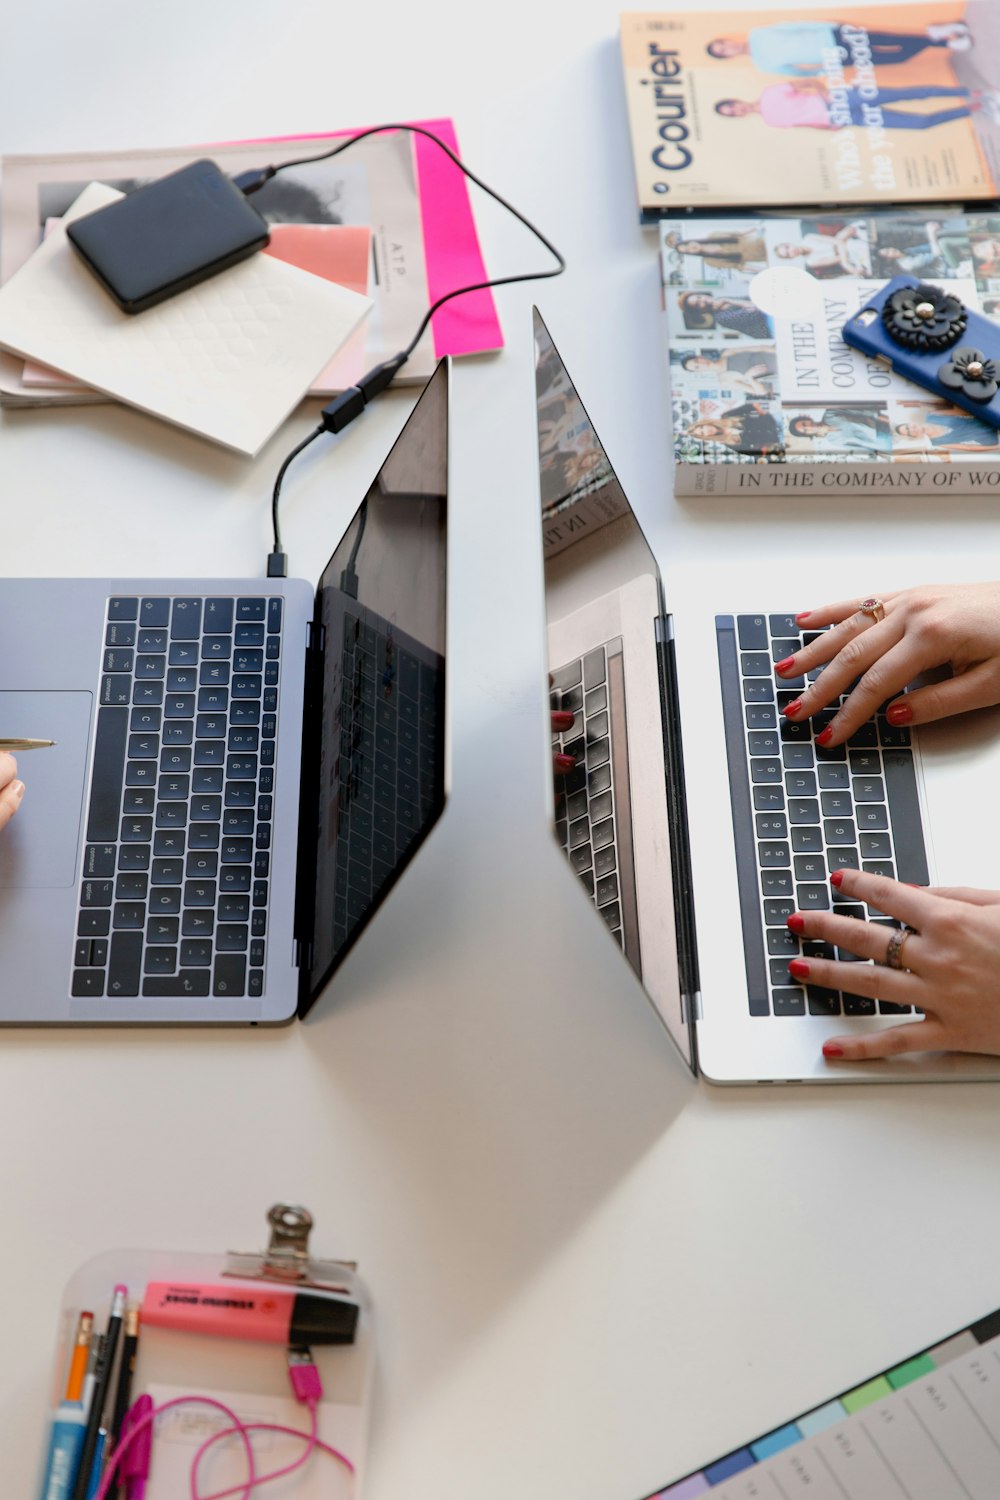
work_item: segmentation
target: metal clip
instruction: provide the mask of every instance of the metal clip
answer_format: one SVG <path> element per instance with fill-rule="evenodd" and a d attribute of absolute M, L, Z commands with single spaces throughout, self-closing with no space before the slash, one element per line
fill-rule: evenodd
<path fill-rule="evenodd" d="M 302 1206 L 275 1204 L 266 1214 L 271 1236 L 264 1252 L 227 1252 L 227 1262 L 222 1275 L 242 1279 L 276 1281 L 357 1295 L 356 1262 L 312 1258 L 309 1249 L 309 1238 L 314 1222 L 310 1211 Z"/>

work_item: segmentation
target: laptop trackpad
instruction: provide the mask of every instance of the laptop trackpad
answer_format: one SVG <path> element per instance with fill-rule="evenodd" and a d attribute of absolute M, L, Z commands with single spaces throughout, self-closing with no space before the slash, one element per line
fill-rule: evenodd
<path fill-rule="evenodd" d="M 17 815 L 0 834 L 0 887 L 64 888 L 74 884 L 80 830 L 92 708 L 91 692 L 0 691 L 0 735 L 4 738 L 43 738 L 57 741 L 53 747 L 16 753 L 19 777 L 27 789 Z"/>

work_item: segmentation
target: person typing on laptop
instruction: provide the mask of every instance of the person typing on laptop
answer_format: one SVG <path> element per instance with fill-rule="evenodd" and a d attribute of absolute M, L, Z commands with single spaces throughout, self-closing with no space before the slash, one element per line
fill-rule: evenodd
<path fill-rule="evenodd" d="M 0 751 L 0 830 L 6 825 L 18 810 L 25 790 L 24 783 L 17 778 L 17 763 L 15 757 L 8 752 Z"/>
<path fill-rule="evenodd" d="M 923 1019 L 876 1032 L 831 1038 L 822 1048 L 827 1059 L 851 1061 L 939 1049 L 1000 1055 L 1000 891 L 954 888 L 921 889 L 847 867 L 830 876 L 842 899 L 863 902 L 905 925 L 893 929 L 825 911 L 793 912 L 787 926 L 800 936 L 875 960 L 874 966 L 814 957 L 794 959 L 788 966 L 794 980 L 833 987 L 923 1011 Z M 867 599 L 829 604 L 796 616 L 804 632 L 820 632 L 800 650 L 775 666 L 784 678 L 808 677 L 804 691 L 783 710 L 790 722 L 801 722 L 838 701 L 840 705 L 816 740 L 826 746 L 842 745 L 882 704 L 889 724 L 909 727 L 1000 703 L 1000 582 L 965 585 L 926 586 Z M 951 677 L 904 691 L 920 674 L 950 666 Z"/>

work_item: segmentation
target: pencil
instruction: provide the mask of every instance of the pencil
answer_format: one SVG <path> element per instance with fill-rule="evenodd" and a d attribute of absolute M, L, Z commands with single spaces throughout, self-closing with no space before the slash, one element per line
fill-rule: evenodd
<path fill-rule="evenodd" d="M 81 1401 L 88 1362 L 94 1318 L 92 1312 L 82 1311 L 79 1318 L 74 1346 L 68 1372 L 64 1401 Z"/>
<path fill-rule="evenodd" d="M 121 1438 L 125 1417 L 130 1404 L 131 1385 L 136 1362 L 139 1331 L 139 1306 L 130 1302 L 125 1313 L 124 1333 L 117 1385 L 109 1434 L 112 1452 L 116 1451 Z"/>
<path fill-rule="evenodd" d="M 97 1364 L 94 1391 L 88 1414 L 80 1461 L 71 1500 L 86 1500 L 96 1453 L 99 1445 L 102 1420 L 124 1313 L 127 1289 L 119 1284 L 114 1290 L 110 1316 L 105 1333 L 103 1347 Z"/>
<path fill-rule="evenodd" d="M 0 750 L 9 751 L 24 751 L 49 747 L 56 745 L 55 740 L 22 738 L 0 738 Z"/>

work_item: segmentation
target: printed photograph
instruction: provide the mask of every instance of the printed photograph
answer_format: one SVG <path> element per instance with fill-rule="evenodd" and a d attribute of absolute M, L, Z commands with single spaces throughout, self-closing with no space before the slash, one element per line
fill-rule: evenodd
<path fill-rule="evenodd" d="M 672 350 L 670 356 L 673 384 L 680 384 L 694 392 L 709 391 L 714 393 L 733 392 L 761 398 L 772 398 L 776 393 L 777 359 L 773 346 L 755 345 L 722 349 L 708 347 L 689 350 Z"/>
<path fill-rule="evenodd" d="M 780 221 L 769 225 L 770 264 L 790 264 L 805 270 L 818 280 L 846 276 L 869 277 L 872 273 L 869 220 L 863 217 L 845 220 L 843 216 L 829 216 L 825 218 L 808 218 Z"/>
<path fill-rule="evenodd" d="M 787 446 L 790 453 L 828 457 L 836 455 L 873 455 L 890 452 L 893 446 L 891 422 L 886 403 L 859 403 L 854 404 L 822 403 L 809 404 L 803 403 L 785 407 L 783 413 Z"/>
<path fill-rule="evenodd" d="M 969 220 L 961 218 L 925 218 L 920 215 L 878 216 L 871 221 L 874 239 L 872 258 L 873 275 L 890 277 L 902 274 L 943 278 L 967 278 L 973 274 L 973 255 L 969 231 Z"/>
<path fill-rule="evenodd" d="M 780 405 L 763 400 L 750 400 L 727 406 L 702 400 L 697 403 L 697 416 L 687 425 L 685 437 L 701 451 L 720 449 L 752 457 L 770 457 L 783 454 L 785 448 Z"/>
<path fill-rule="evenodd" d="M 749 341 L 770 341 L 773 337 L 773 326 L 770 318 L 757 307 L 749 297 L 704 288 L 677 290 L 668 287 L 665 291 L 670 325 L 680 338 L 688 335 L 703 337 L 710 343 L 732 339 L 743 339 Z"/>
<path fill-rule="evenodd" d="M 900 454 L 949 450 L 961 452 L 973 452 L 1000 447 L 1000 431 L 958 408 L 927 401 L 897 399 L 889 404 L 893 451 Z"/>
<path fill-rule="evenodd" d="M 670 284 L 699 282 L 721 284 L 735 273 L 751 275 L 767 266 L 768 260 L 763 222 L 750 222 L 744 226 L 731 223 L 721 228 L 705 228 L 698 234 L 696 224 L 683 231 L 669 231 L 662 239 L 665 279 Z"/>

